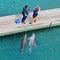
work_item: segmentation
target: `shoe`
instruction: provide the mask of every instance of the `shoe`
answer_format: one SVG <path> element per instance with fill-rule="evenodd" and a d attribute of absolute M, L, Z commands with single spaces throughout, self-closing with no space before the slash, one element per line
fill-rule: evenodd
<path fill-rule="evenodd" d="M 25 24 L 27 23 L 23 22 L 21 23 Z"/>
<path fill-rule="evenodd" d="M 29 24 L 32 24 L 32 22 L 29 22 Z"/>
<path fill-rule="evenodd" d="M 33 21 L 36 22 L 36 20 Z"/>

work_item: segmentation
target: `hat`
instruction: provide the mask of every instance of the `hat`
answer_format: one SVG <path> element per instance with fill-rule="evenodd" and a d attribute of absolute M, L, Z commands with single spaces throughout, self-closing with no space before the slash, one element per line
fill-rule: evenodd
<path fill-rule="evenodd" d="M 29 5 L 25 5 L 25 8 L 29 7 L 27 6 Z"/>

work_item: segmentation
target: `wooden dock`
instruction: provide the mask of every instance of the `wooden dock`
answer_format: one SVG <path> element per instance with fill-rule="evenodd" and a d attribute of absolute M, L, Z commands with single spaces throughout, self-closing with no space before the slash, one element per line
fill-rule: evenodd
<path fill-rule="evenodd" d="M 55 26 L 59 26 L 60 24 L 60 8 L 55 8 L 57 9 L 44 10 L 39 12 L 39 15 L 36 23 L 32 24 L 29 24 L 30 20 L 31 22 L 32 17 L 32 13 L 30 13 L 26 20 L 26 24 L 22 24 L 21 22 L 18 24 L 15 23 L 16 18 L 17 19 L 21 19 L 20 20 L 22 19 L 22 15 L 20 14 L 7 16 L 0 17 L 0 36 L 2 36 L 16 33 L 28 31 L 32 30 L 45 28 Z"/>

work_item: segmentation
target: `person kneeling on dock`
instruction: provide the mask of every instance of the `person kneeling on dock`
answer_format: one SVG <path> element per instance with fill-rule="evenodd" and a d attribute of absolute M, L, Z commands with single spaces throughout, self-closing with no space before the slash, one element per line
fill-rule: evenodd
<path fill-rule="evenodd" d="M 31 24 L 33 24 L 35 21 L 36 23 L 36 21 L 38 17 L 38 11 L 40 11 L 40 7 L 38 6 L 34 8 L 33 12 L 33 16 Z"/>
<path fill-rule="evenodd" d="M 22 13 L 23 17 L 22 18 L 22 23 L 26 24 L 25 23 L 25 21 L 29 13 L 28 9 L 28 5 L 26 5 L 23 9 Z"/>

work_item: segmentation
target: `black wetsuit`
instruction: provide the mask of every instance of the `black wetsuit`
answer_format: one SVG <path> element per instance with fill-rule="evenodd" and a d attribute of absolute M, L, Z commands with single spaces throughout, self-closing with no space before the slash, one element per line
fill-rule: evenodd
<path fill-rule="evenodd" d="M 33 18 L 37 17 L 38 13 L 38 10 L 36 9 L 34 9 L 33 14 Z"/>

